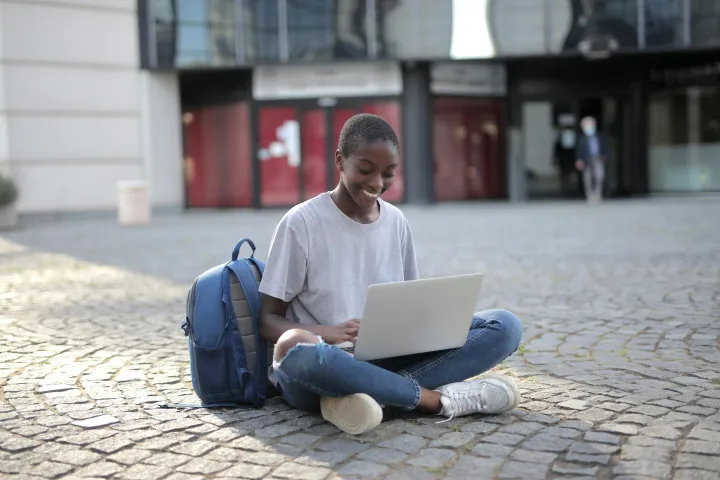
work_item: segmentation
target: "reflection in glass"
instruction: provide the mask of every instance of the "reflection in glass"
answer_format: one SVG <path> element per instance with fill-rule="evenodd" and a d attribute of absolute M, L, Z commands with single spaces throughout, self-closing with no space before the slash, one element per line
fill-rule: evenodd
<path fill-rule="evenodd" d="M 289 56 L 290 60 L 327 60 L 335 58 L 363 58 L 368 56 L 367 40 L 365 30 L 365 0 L 286 0 L 287 4 Z"/>
<path fill-rule="evenodd" d="M 499 55 L 540 54 L 546 52 L 545 31 L 545 7 L 543 1 L 533 0 L 490 0 L 489 5 L 489 17 L 492 33 L 492 39 Z M 552 24 L 555 31 L 568 31 L 561 24 Z M 564 2 L 554 2 L 559 12 L 563 11 Z"/>
<path fill-rule="evenodd" d="M 453 0 L 376 0 L 377 29 L 378 43 L 378 56 L 389 58 L 448 58 L 451 46 L 453 31 Z M 476 25 L 476 30 L 481 30 L 483 25 Z"/>
<path fill-rule="evenodd" d="M 620 48 L 638 47 L 637 20 L 637 0 L 566 0 L 562 2 L 556 1 L 552 3 L 554 8 L 561 4 L 570 5 L 571 17 L 570 27 L 562 46 L 563 50 L 576 50 L 580 47 L 589 44 L 595 45 L 599 48 L 604 48 L 608 45 L 613 44 Z"/>
<path fill-rule="evenodd" d="M 690 12 L 691 44 L 698 46 L 720 45 L 720 0 L 690 0 Z"/>
<path fill-rule="evenodd" d="M 157 47 L 157 55 L 156 66 L 167 68 L 177 66 L 217 65 L 226 65 L 235 63 L 234 0 L 151 0 L 150 11 Z"/>
<path fill-rule="evenodd" d="M 177 9 L 176 2 L 172 0 L 152 0 L 149 5 L 149 13 L 152 24 L 151 32 L 154 31 L 155 38 L 150 38 L 150 42 L 155 42 L 156 52 L 155 66 L 162 68 L 170 68 L 174 66 L 176 53 L 176 39 L 177 33 L 175 20 Z M 151 44 L 150 48 L 154 48 Z"/>
<path fill-rule="evenodd" d="M 650 174 L 650 187 L 652 191 L 720 191 L 720 87 L 691 87 L 686 88 L 664 90 L 651 94 L 648 112 L 649 129 L 648 134 Z"/>
<path fill-rule="evenodd" d="M 675 0 L 651 0 L 645 2 L 645 44 L 647 47 L 672 45 L 681 45 L 684 43 L 683 32 L 683 13 L 682 2 Z"/>
<path fill-rule="evenodd" d="M 637 32 L 638 0 L 377 0 L 377 29 L 380 56 L 395 58 L 448 58 L 465 59 L 501 56 L 534 55 L 572 50 L 576 51 L 587 43 L 596 49 L 611 44 L 623 49 L 638 46 Z"/>
<path fill-rule="evenodd" d="M 286 0 L 287 4 L 289 58 L 303 60 L 332 59 L 334 9 L 330 0 Z"/>
<path fill-rule="evenodd" d="M 274 0 L 241 0 L 241 10 L 240 14 L 242 25 L 244 63 L 251 63 L 256 61 L 279 62 L 278 2 Z"/>

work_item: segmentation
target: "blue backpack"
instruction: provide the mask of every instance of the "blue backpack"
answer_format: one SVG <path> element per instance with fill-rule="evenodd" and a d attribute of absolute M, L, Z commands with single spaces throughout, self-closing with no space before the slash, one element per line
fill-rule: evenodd
<path fill-rule="evenodd" d="M 193 387 L 204 407 L 244 406 L 261 407 L 273 388 L 268 384 L 267 371 L 272 358 L 272 345 L 261 338 L 259 331 L 260 295 L 258 288 L 264 269 L 264 262 L 254 258 L 256 247 L 250 239 L 244 238 L 238 242 L 233 250 L 230 261 L 207 270 L 194 280 L 187 297 L 187 314 L 181 325 L 189 341 L 190 367 Z M 246 241 L 252 249 L 251 257 L 238 259 L 240 249 Z M 180 404 L 175 407 L 196 407 L 196 405 Z"/>

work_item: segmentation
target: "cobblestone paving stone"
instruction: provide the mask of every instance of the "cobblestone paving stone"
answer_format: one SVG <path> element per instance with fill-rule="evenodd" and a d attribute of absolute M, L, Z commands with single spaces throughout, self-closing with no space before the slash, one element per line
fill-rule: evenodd
<path fill-rule="evenodd" d="M 248 235 L 257 241 L 261 258 L 281 211 L 200 213 L 156 218 L 151 227 L 121 229 L 111 220 L 37 222 L 0 238 L 0 477 L 153 479 L 238 478 L 322 479 L 355 477 L 418 480 L 438 478 L 720 479 L 720 201 L 709 199 L 657 199 L 588 206 L 580 203 L 453 205 L 404 209 L 414 229 L 423 276 L 482 271 L 488 275 L 478 308 L 503 307 L 514 310 L 525 322 L 524 342 L 516 355 L 496 370 L 517 377 L 524 398 L 519 408 L 507 415 L 464 417 L 437 425 L 438 418 L 412 414 L 389 420 L 370 433 L 355 438 L 341 433 L 316 414 L 296 411 L 275 400 L 261 410 L 177 410 L 158 408 L 164 402 L 196 401 L 190 387 L 185 339 L 179 327 L 186 291 L 192 279 L 206 268 L 225 261 L 237 238 Z"/>

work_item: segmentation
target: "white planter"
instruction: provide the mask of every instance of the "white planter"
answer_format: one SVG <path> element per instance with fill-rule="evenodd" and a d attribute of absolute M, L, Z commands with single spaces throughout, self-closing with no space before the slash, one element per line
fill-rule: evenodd
<path fill-rule="evenodd" d="M 6 230 L 11 229 L 17 226 L 18 218 L 16 207 L 14 203 L 5 206 L 0 208 L 0 230 Z"/>
<path fill-rule="evenodd" d="M 126 226 L 137 225 L 146 225 L 150 223 L 151 213 L 149 194 L 146 181 L 120 181 L 118 184 L 118 222 L 122 225 Z"/>

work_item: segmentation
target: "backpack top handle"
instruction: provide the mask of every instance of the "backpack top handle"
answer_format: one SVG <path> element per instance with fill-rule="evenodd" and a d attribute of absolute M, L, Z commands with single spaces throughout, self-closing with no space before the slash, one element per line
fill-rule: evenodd
<path fill-rule="evenodd" d="M 254 258 L 254 254 L 256 249 L 256 247 L 252 240 L 248 238 L 244 238 L 238 242 L 234 248 L 232 254 L 232 258 L 231 256 L 232 261 L 236 261 L 238 258 L 240 250 L 243 244 L 247 242 L 251 248 L 252 252 L 249 258 Z"/>

